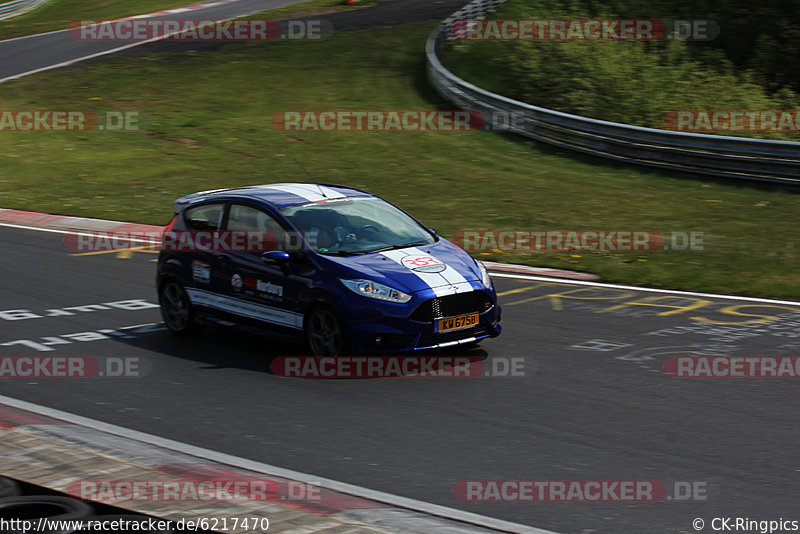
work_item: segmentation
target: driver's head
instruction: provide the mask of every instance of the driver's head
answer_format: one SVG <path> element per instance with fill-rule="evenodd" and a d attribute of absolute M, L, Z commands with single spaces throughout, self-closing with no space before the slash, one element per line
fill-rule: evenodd
<path fill-rule="evenodd" d="M 317 249 L 325 249 L 329 248 L 335 244 L 335 239 L 331 231 L 325 228 L 320 228 L 317 233 L 316 246 Z"/>
<path fill-rule="evenodd" d="M 293 222 L 298 229 L 307 237 L 310 245 L 316 249 L 330 248 L 337 243 L 336 231 L 336 227 L 341 225 L 344 219 L 341 215 L 330 209 L 317 209 L 319 208 L 300 211 L 294 215 Z"/>

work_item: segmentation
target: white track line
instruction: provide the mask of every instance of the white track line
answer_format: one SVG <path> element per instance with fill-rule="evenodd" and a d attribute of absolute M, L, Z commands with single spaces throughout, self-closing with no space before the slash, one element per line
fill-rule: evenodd
<path fill-rule="evenodd" d="M 494 277 L 527 280 L 547 282 L 562 284 L 588 286 L 629 290 L 645 292 L 726 299 L 771 304 L 800 306 L 800 302 L 794 301 L 743 296 L 662 289 L 633 286 L 567 279 L 529 275 L 500 273 L 492 271 L 490 276 Z M 37 231 L 64 234 L 73 234 L 85 236 L 95 236 L 105 231 L 98 231 L 94 233 L 42 228 L 0 222 L 0 226 Z M 143 242 L 147 243 L 149 240 L 130 237 L 131 241 Z M 131 223 L 119 222 L 119 224 L 137 224 Z"/>
<path fill-rule="evenodd" d="M 54 34 L 56 33 L 67 32 L 71 30 L 80 29 L 78 28 L 64 28 L 66 29 L 53 30 L 41 33 L 28 35 L 2 40 L 0 40 L 0 45 L 10 42 L 36 37 Z M 154 12 L 143 14 L 135 15 L 121 19 L 109 20 L 101 20 L 95 21 L 97 24 L 115 22 L 122 20 L 132 19 L 151 18 L 159 16 L 163 16 L 170 13 L 169 9 L 164 11 Z M 194 9 L 217 7 L 229 2 L 203 4 Z"/>
<path fill-rule="evenodd" d="M 557 534 L 552 532 L 428 503 L 294 471 L 202 448 L 91 419 L 24 401 L 0 395 L 0 403 L 18 409 L 144 443 L 158 447 L 260 473 L 319 486 L 338 492 L 419 512 L 424 514 L 466 523 L 503 532 L 527 534 Z"/>
<path fill-rule="evenodd" d="M 183 32 L 177 31 L 161 36 L 155 37 L 151 39 L 136 42 L 112 49 L 81 57 L 25 72 L 0 79 L 0 83 L 55 69 L 72 65 L 81 62 L 89 60 L 125 50 L 131 48 L 166 39 L 175 35 Z M 226 22 L 233 19 L 225 19 L 217 22 Z"/>
<path fill-rule="evenodd" d="M 14 75 L 3 78 L 0 78 L 0 84 L 13 80 L 39 73 L 63 67 L 122 51 L 139 46 L 167 39 L 173 36 L 184 33 L 182 29 L 171 33 L 162 35 L 146 40 L 134 42 L 123 46 L 77 58 Z M 264 9 L 259 9 L 254 11 L 243 13 L 223 19 L 213 19 L 215 23 L 223 23 L 264 11 Z M 303 0 L 297 0 L 292 3 L 298 3 Z M 69 31 L 67 30 L 57 30 L 60 31 Z"/>
<path fill-rule="evenodd" d="M 497 277 L 549 282 L 568 285 L 577 285 L 619 289 L 668 294 L 715 298 L 755 302 L 767 304 L 779 304 L 796 306 L 800 306 L 800 302 L 733 295 L 693 292 L 622 285 L 585 281 L 528 275 L 511 274 L 492 272 L 491 277 Z"/>
<path fill-rule="evenodd" d="M 0 40 L 0 44 L 20 40 L 36 37 L 54 34 L 56 33 L 65 32 L 69 29 L 60 29 L 58 30 L 54 30 L 37 34 L 33 34 L 19 37 L 2 40 Z"/>
<path fill-rule="evenodd" d="M 0 226 L 13 228 L 46 232 L 60 234 L 69 234 L 90 237 L 96 237 L 102 234 L 109 234 L 114 233 L 114 230 L 80 231 L 64 230 L 45 228 L 41 228 L 0 222 Z M 152 243 L 152 240 L 131 236 L 130 232 L 126 232 L 127 236 L 125 238 L 126 241 L 145 243 Z M 136 224 L 134 223 L 120 223 L 120 225 L 127 224 Z"/>

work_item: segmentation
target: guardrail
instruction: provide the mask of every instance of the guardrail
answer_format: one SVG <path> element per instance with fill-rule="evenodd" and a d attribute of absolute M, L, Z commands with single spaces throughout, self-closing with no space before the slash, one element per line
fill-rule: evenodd
<path fill-rule="evenodd" d="M 0 20 L 2 20 L 17 16 L 34 9 L 48 1 L 46 0 L 15 0 L 8 2 L 0 3 Z"/>
<path fill-rule="evenodd" d="M 800 142 L 768 140 L 679 132 L 634 126 L 578 116 L 538 107 L 484 90 L 457 77 L 442 65 L 440 55 L 449 42 L 457 38 L 453 35 L 453 25 L 457 20 L 473 19 L 485 14 L 507 0 L 475 0 L 446 19 L 431 35 L 426 45 L 428 80 L 440 95 L 462 109 L 480 112 L 486 117 L 497 113 L 517 115 L 522 119 L 509 126 L 510 131 L 555 146 L 609 159 L 664 169 L 723 177 L 783 183 L 800 184 Z"/>

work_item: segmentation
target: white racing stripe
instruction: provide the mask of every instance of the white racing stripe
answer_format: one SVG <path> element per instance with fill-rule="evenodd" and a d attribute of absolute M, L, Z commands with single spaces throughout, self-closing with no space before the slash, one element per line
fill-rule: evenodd
<path fill-rule="evenodd" d="M 457 288 L 462 288 L 466 285 L 471 291 L 471 286 L 461 273 L 449 265 L 444 262 L 446 266 L 446 269 L 438 274 L 447 280 L 450 285 Z M 426 255 L 431 255 L 415 247 L 408 250 L 415 254 Z M 458 292 L 458 289 L 456 289 L 452 292 Z M 435 259 L 439 260 L 433 256 L 431 256 Z"/>
<path fill-rule="evenodd" d="M 323 186 L 318 186 L 324 192 L 326 197 L 330 199 L 346 198 L 346 195 L 340 193 L 333 189 Z"/>
<path fill-rule="evenodd" d="M 446 266 L 444 270 L 438 273 L 428 273 L 414 270 L 409 268 L 409 271 L 414 274 L 424 282 L 433 290 L 437 297 L 448 295 L 460 292 L 472 291 L 472 286 L 460 273 L 450 266 L 439 260 L 434 256 L 414 247 L 382 252 L 380 254 L 389 259 L 405 267 L 409 267 L 403 263 L 403 258 L 410 256 L 429 256 L 438 261 Z"/>
<path fill-rule="evenodd" d="M 325 200 L 345 198 L 344 195 L 330 188 L 309 184 L 269 184 L 268 188 L 279 190 L 298 196 L 312 202 L 317 202 Z"/>
<path fill-rule="evenodd" d="M 248 302 L 240 299 L 224 296 L 207 291 L 194 288 L 185 288 L 192 304 L 213 308 L 235 314 L 260 320 L 271 323 L 298 329 L 303 329 L 303 315 L 296 313 L 264 305 Z"/>

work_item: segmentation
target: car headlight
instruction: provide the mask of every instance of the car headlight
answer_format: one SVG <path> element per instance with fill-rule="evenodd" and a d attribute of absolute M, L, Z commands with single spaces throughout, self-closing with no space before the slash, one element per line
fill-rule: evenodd
<path fill-rule="evenodd" d="M 482 284 L 487 288 L 492 288 L 492 282 L 490 277 L 488 271 L 481 261 L 475 260 L 480 272 Z"/>
<path fill-rule="evenodd" d="M 343 284 L 352 291 L 363 296 L 380 300 L 399 303 L 405 303 L 411 300 L 411 296 L 389 286 L 372 281 L 363 279 L 352 280 L 344 279 L 340 279 Z"/>

